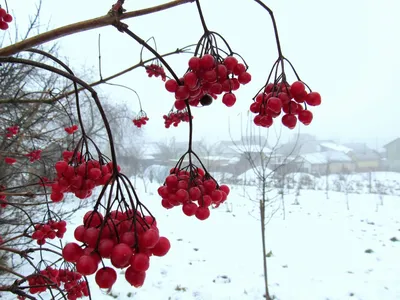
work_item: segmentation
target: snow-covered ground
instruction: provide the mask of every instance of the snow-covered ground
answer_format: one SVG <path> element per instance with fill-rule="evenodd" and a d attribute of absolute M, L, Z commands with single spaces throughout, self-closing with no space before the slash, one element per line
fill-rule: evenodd
<path fill-rule="evenodd" d="M 292 205 L 296 194 L 293 189 L 290 194 L 285 196 L 285 220 L 280 197 L 273 200 L 269 212 L 277 211 L 267 225 L 266 240 L 269 254 L 268 261 L 268 275 L 270 293 L 275 299 L 288 300 L 333 300 L 337 299 L 390 300 L 400 299 L 400 240 L 400 210 L 400 196 L 385 195 L 381 200 L 377 194 L 348 194 L 349 210 L 347 210 L 345 193 L 330 191 L 328 200 L 324 190 L 301 190 L 298 197 L 299 205 Z M 255 187 L 232 186 L 227 205 L 212 210 L 210 218 L 204 221 L 184 215 L 179 207 L 168 210 L 161 207 L 161 200 L 157 193 L 158 184 L 148 184 L 146 193 L 138 178 L 137 191 L 142 201 L 157 218 L 160 234 L 169 238 L 172 246 L 170 251 L 165 257 L 153 257 L 144 286 L 136 290 L 126 282 L 123 274 L 119 274 L 117 282 L 109 293 L 99 290 L 94 282 L 94 276 L 89 276 L 93 299 L 178 300 L 190 299 L 219 300 L 264 299 L 263 271 L 261 245 L 261 235 L 257 204 L 249 199 L 257 200 L 257 192 Z M 84 211 L 77 214 L 65 237 L 66 241 L 73 241 L 73 228 L 81 223 Z"/>

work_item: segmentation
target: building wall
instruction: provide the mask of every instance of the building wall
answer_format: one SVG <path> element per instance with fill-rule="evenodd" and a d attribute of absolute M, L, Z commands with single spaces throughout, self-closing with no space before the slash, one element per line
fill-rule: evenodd
<path fill-rule="evenodd" d="M 387 153 L 387 159 L 390 161 L 400 161 L 400 140 L 396 141 L 386 147 Z"/>
<path fill-rule="evenodd" d="M 360 171 L 378 170 L 380 167 L 380 161 L 378 160 L 371 160 L 369 161 L 358 161 L 356 162 L 357 170 Z"/>

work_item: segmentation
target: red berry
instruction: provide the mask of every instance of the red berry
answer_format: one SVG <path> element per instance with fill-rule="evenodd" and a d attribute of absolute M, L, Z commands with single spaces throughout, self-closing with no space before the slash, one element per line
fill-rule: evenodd
<path fill-rule="evenodd" d="M 189 89 L 193 89 L 197 84 L 197 76 L 196 74 L 192 72 L 189 72 L 184 75 L 184 83 Z"/>
<path fill-rule="evenodd" d="M 118 268 L 122 268 L 128 265 L 129 262 L 133 254 L 133 251 L 127 244 L 121 243 L 115 246 L 112 251 L 111 256 L 111 261 L 112 265 Z"/>
<path fill-rule="evenodd" d="M 99 270 L 98 270 L 95 276 L 95 280 L 99 287 L 101 288 L 108 289 L 112 287 L 116 281 L 117 279 L 117 274 L 115 270 L 113 268 L 109 267 L 105 267 Z"/>
<path fill-rule="evenodd" d="M 223 97 L 222 101 L 227 107 L 231 107 L 235 104 L 236 100 L 236 96 L 232 93 L 225 93 Z"/>
<path fill-rule="evenodd" d="M 200 220 L 206 220 L 210 215 L 210 211 L 208 207 L 199 207 L 196 212 L 195 214 L 196 218 L 198 218 Z"/>
<path fill-rule="evenodd" d="M 10 14 L 6 14 L 5 16 L 4 14 L 3 20 L 8 23 L 10 23 L 13 19 L 13 18 Z"/>
<path fill-rule="evenodd" d="M 3 30 L 7 30 L 9 27 L 9 25 L 5 22 L 1 20 L 0 21 L 0 29 Z"/>
<path fill-rule="evenodd" d="M 317 106 L 321 104 L 321 97 L 319 93 L 315 92 L 311 92 L 305 97 L 305 101 L 308 105 L 313 106 Z"/>
<path fill-rule="evenodd" d="M 171 246 L 169 240 L 165 237 L 160 237 L 157 243 L 152 250 L 151 250 L 154 256 L 159 256 L 159 257 L 163 256 L 167 254 Z"/>
<path fill-rule="evenodd" d="M 62 251 L 63 258 L 68 262 L 77 262 L 79 258 L 83 255 L 83 249 L 77 244 L 72 242 L 65 245 Z"/>
<path fill-rule="evenodd" d="M 277 113 L 281 111 L 282 107 L 282 100 L 281 102 L 280 98 L 274 97 L 272 97 L 268 99 L 267 103 L 267 107 L 272 111 Z"/>
<path fill-rule="evenodd" d="M 159 232 L 151 228 L 146 231 L 143 234 L 140 238 L 140 245 L 146 248 L 153 248 L 157 243 L 159 239 Z"/>
<path fill-rule="evenodd" d="M 76 268 L 79 273 L 86 276 L 89 275 L 91 275 L 95 273 L 98 267 L 98 263 L 94 257 L 87 255 L 82 255 L 78 260 L 76 264 Z"/>
<path fill-rule="evenodd" d="M 302 110 L 304 111 L 299 112 L 298 117 L 299 121 L 303 123 L 305 125 L 309 125 L 311 122 L 313 118 L 313 115 L 311 111 L 307 110 Z"/>
<path fill-rule="evenodd" d="M 177 84 L 176 80 L 170 79 L 166 81 L 165 86 L 165 87 L 168 92 L 175 93 L 178 87 L 178 82 Z"/>
<path fill-rule="evenodd" d="M 148 270 L 149 269 L 150 261 L 149 256 L 143 253 L 138 253 L 133 255 L 130 261 L 131 265 L 131 266 L 135 271 L 140 272 L 142 271 L 143 272 Z"/>
<path fill-rule="evenodd" d="M 214 57 L 213 56 L 209 54 L 205 54 L 200 58 L 200 62 L 199 64 L 202 69 L 207 70 L 208 70 L 214 67 L 215 61 Z"/>
<path fill-rule="evenodd" d="M 224 64 L 230 72 L 232 72 L 238 63 L 237 59 L 236 58 L 232 56 L 229 56 L 224 59 Z"/>
<path fill-rule="evenodd" d="M 294 97 L 301 94 L 305 91 L 305 86 L 301 81 L 297 81 L 293 83 L 292 84 L 290 88 L 291 93 L 293 96 Z"/>
<path fill-rule="evenodd" d="M 192 216 L 195 215 L 196 211 L 197 211 L 198 207 L 195 203 L 191 202 L 186 202 L 188 203 L 183 204 L 182 209 L 183 213 L 188 216 Z"/>
<path fill-rule="evenodd" d="M 196 57 L 192 57 L 189 61 L 188 64 L 189 68 L 194 71 L 197 71 L 199 69 L 200 63 L 200 58 Z"/>
<path fill-rule="evenodd" d="M 144 282 L 146 277 L 146 273 L 144 272 L 136 272 L 133 267 L 128 267 L 125 273 L 125 277 L 128 282 L 133 286 L 137 288 L 141 287 L 142 286 Z"/>
<path fill-rule="evenodd" d="M 238 77 L 238 81 L 241 82 L 239 83 L 244 85 L 250 82 L 251 80 L 251 76 L 248 72 L 245 72 L 241 73 Z"/>
<path fill-rule="evenodd" d="M 293 114 L 285 114 L 282 118 L 282 122 L 284 126 L 289 127 L 287 128 L 291 129 L 295 128 L 297 121 L 297 119 L 295 115 Z"/>

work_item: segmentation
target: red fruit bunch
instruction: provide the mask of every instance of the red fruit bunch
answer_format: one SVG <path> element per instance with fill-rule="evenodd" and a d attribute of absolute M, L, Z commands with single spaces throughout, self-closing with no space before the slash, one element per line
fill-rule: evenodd
<path fill-rule="evenodd" d="M 164 120 L 165 128 L 169 128 L 172 124 L 175 128 L 176 127 L 182 122 L 189 122 L 189 115 L 187 109 L 185 108 L 184 110 L 173 112 L 175 111 L 171 111 L 168 115 L 165 115 L 163 116 Z M 191 117 L 193 120 L 193 115 Z"/>
<path fill-rule="evenodd" d="M 148 77 L 152 77 L 153 76 L 157 77 L 161 76 L 161 79 L 164 81 L 166 81 L 166 75 L 163 67 L 159 65 L 155 64 L 153 64 L 145 66 L 146 72 L 148 75 Z"/>
<path fill-rule="evenodd" d="M 138 117 L 132 120 L 135 126 L 139 128 L 140 128 L 144 125 L 146 125 L 146 124 L 149 119 L 147 116 L 141 116 L 143 117 Z"/>
<path fill-rule="evenodd" d="M 73 125 L 69 127 L 65 127 L 64 129 L 67 133 L 71 135 L 71 134 L 75 133 L 78 129 L 79 128 L 78 125 Z"/>
<path fill-rule="evenodd" d="M 185 215 L 190 216 L 195 215 L 198 220 L 206 220 L 210 215 L 210 211 L 209 207 L 213 205 L 217 207 L 226 200 L 230 190 L 228 186 L 224 185 L 219 186 L 213 178 L 201 168 L 192 168 L 188 171 L 183 169 L 172 168 L 170 171 L 170 175 L 166 178 L 164 185 L 158 188 L 158 193 L 162 199 L 161 203 L 164 208 L 170 209 L 176 206 L 182 206 L 182 210 Z"/>
<path fill-rule="evenodd" d="M 0 207 L 2 208 L 6 208 L 7 206 L 7 202 L 6 195 L 0 195 Z M 0 185 L 0 192 L 2 192 L 7 188 L 4 185 Z"/>
<path fill-rule="evenodd" d="M 321 97 L 319 93 L 315 92 L 307 92 L 304 83 L 300 81 L 296 81 L 290 85 L 286 82 L 281 82 L 276 84 L 270 83 L 265 87 L 264 91 L 256 96 L 255 101 L 250 106 L 250 111 L 256 115 L 254 119 L 254 124 L 260 126 L 268 128 L 273 124 L 273 119 L 279 117 L 283 111 L 282 124 L 290 129 L 294 129 L 298 120 L 305 125 L 309 125 L 314 117 L 312 113 L 306 106 L 317 106 L 321 104 Z"/>
<path fill-rule="evenodd" d="M 0 8 L 0 30 L 7 30 L 9 27 L 8 23 L 12 22 L 13 18 L 10 14 L 8 14 L 6 10 L 2 8 Z"/>
<path fill-rule="evenodd" d="M 78 151 L 74 157 L 74 152 L 70 151 L 64 151 L 63 154 L 64 160 L 59 161 L 54 165 L 57 173 L 56 178 L 51 186 L 52 190 L 50 198 L 54 202 L 60 202 L 64 197 L 64 193 L 73 193 L 80 199 L 84 199 L 90 197 L 94 188 L 98 186 L 105 185 L 110 179 L 113 173 L 113 162 L 104 163 L 97 160 L 84 160 L 82 156 Z"/>
<path fill-rule="evenodd" d="M 95 279 L 100 288 L 108 289 L 112 287 L 117 279 L 117 274 L 116 269 L 125 269 L 125 278 L 133 287 L 139 287 L 143 285 L 150 262 L 150 256 L 163 256 L 167 254 L 170 248 L 170 243 L 168 239 L 159 235 L 159 230 L 153 216 L 142 216 L 140 212 L 129 210 L 125 212 L 119 211 L 112 211 L 104 217 L 101 213 L 94 211 L 88 211 L 83 218 L 83 225 L 78 226 L 74 232 L 75 239 L 83 243 L 82 247 L 73 242 L 66 244 L 62 251 L 64 260 L 75 263 L 78 272 L 83 275 L 91 275 L 96 273 Z M 99 269 L 99 265 L 102 259 L 110 259 L 112 267 L 103 267 Z"/>
<path fill-rule="evenodd" d="M 6 134 L 6 138 L 10 138 L 13 137 L 13 136 L 18 134 L 19 130 L 19 126 L 18 125 L 14 125 L 16 126 L 13 126 L 6 128 L 7 133 Z"/>
<path fill-rule="evenodd" d="M 251 75 L 248 73 L 245 65 L 241 63 L 233 56 L 228 56 L 224 59 L 218 59 L 210 54 L 205 54 L 200 57 L 193 57 L 188 61 L 189 69 L 181 80 L 181 85 L 175 80 L 171 79 L 165 82 L 165 86 L 166 90 L 175 94 L 175 108 L 182 111 L 186 106 L 185 102 L 187 99 L 191 106 L 196 106 L 200 105 L 205 106 L 212 104 L 212 98 L 217 99 L 218 95 L 223 94 L 222 101 L 226 106 L 230 107 L 234 105 L 236 101 L 236 96 L 231 92 L 239 89 L 240 85 L 244 85 L 251 81 Z"/>
<path fill-rule="evenodd" d="M 4 160 L 5 163 L 11 165 L 13 165 L 17 160 L 14 158 L 9 157 L 5 157 Z"/>
<path fill-rule="evenodd" d="M 28 277 L 28 282 L 30 287 L 29 292 L 32 294 L 38 294 L 46 291 L 48 287 L 55 289 L 60 288 L 64 285 L 65 294 L 67 294 L 67 299 L 72 300 L 89 296 L 89 290 L 87 284 L 82 275 L 76 272 L 66 269 L 62 269 L 58 270 L 51 267 L 47 267 L 47 268 L 39 272 L 39 274 L 34 274 Z"/>
<path fill-rule="evenodd" d="M 64 238 L 63 237 L 64 235 L 67 230 L 66 225 L 68 224 L 63 220 L 58 221 L 50 220 L 47 223 L 43 224 L 35 224 L 34 228 L 35 230 L 32 235 L 32 239 L 36 240 L 36 241 L 38 245 L 42 245 L 46 243 L 46 239 Z"/>
<path fill-rule="evenodd" d="M 30 162 L 34 162 L 41 159 L 41 156 L 42 150 L 40 149 L 36 150 L 34 150 L 27 154 L 24 155 L 27 157 L 28 157 Z"/>

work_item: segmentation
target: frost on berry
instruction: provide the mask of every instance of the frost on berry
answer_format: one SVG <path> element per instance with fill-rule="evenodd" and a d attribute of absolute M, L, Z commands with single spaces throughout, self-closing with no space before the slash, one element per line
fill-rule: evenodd
<path fill-rule="evenodd" d="M 262 87 L 255 97 L 253 98 L 254 102 L 250 106 L 250 112 L 256 114 L 253 121 L 256 126 L 268 128 L 273 125 L 275 119 L 281 116 L 281 121 L 284 126 L 290 129 L 294 129 L 298 121 L 305 125 L 309 125 L 313 119 L 313 113 L 309 110 L 308 106 L 317 106 L 321 104 L 321 97 L 319 93 L 313 92 L 304 82 L 299 79 L 297 74 L 292 65 L 286 58 L 280 58 L 275 63 L 271 71 L 266 85 Z M 287 61 L 299 80 L 290 83 L 287 82 L 285 73 L 282 66 L 282 71 L 279 76 L 278 67 L 283 65 Z M 270 82 L 272 74 L 276 74 L 274 80 Z"/>
<path fill-rule="evenodd" d="M 216 207 L 225 202 L 229 193 L 229 188 L 225 185 L 219 185 L 216 181 L 205 169 L 199 160 L 202 168 L 197 167 L 192 162 L 199 157 L 192 151 L 188 151 L 180 158 L 178 164 L 170 170 L 170 175 L 167 176 L 163 185 L 158 188 L 158 193 L 161 198 L 161 204 L 165 209 L 170 209 L 176 206 L 181 206 L 184 214 L 188 216 L 194 216 L 200 220 L 206 220 L 210 215 L 210 206 Z"/>

